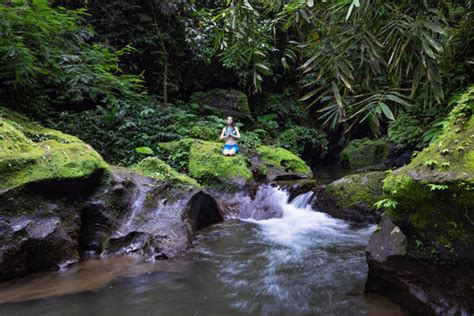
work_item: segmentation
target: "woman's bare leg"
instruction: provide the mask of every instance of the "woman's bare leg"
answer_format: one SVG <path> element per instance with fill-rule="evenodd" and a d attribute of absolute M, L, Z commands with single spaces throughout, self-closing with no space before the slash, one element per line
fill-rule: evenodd
<path fill-rule="evenodd" d="M 225 149 L 224 148 L 223 153 L 226 157 L 227 156 L 229 155 L 229 150 Z"/>
<path fill-rule="evenodd" d="M 229 152 L 230 157 L 231 156 L 235 156 L 236 152 L 236 150 L 235 149 L 231 149 Z"/>

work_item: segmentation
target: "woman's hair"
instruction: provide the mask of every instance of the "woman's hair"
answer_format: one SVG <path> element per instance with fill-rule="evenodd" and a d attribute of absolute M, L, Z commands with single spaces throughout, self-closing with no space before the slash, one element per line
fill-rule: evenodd
<path fill-rule="evenodd" d="M 234 127 L 234 121 L 232 116 L 228 116 L 227 119 L 230 118 L 231 118 L 232 121 L 229 125 L 226 121 L 226 126 L 229 126 Z"/>

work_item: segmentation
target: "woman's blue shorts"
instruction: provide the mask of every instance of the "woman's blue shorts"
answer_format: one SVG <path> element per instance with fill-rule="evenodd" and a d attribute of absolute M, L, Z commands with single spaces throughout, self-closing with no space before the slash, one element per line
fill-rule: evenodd
<path fill-rule="evenodd" d="M 229 150 L 229 151 L 233 149 L 234 149 L 237 154 L 239 152 L 239 148 L 237 144 L 230 145 L 226 144 L 224 144 L 223 150 Z"/>

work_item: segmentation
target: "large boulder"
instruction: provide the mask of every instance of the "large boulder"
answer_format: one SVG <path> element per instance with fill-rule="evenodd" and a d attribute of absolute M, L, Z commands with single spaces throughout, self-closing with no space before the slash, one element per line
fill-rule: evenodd
<path fill-rule="evenodd" d="M 0 201 L 0 281 L 37 271 L 56 269 L 79 258 L 78 246 L 81 224 L 81 214 L 77 210 L 81 208 L 82 199 L 87 198 L 110 173 L 110 169 L 97 152 L 77 138 L 33 123 L 24 117 L 4 109 L 0 109 Z"/>
<path fill-rule="evenodd" d="M 304 161 L 294 154 L 286 149 L 272 146 L 258 146 L 256 149 L 256 155 L 252 161 L 257 167 L 258 171 L 266 177 L 267 181 L 273 181 L 279 179 L 298 178 L 296 179 L 305 178 L 309 178 L 313 175 L 311 170 Z"/>
<path fill-rule="evenodd" d="M 385 282 L 389 276 L 393 282 L 402 282 L 403 274 L 409 267 L 410 281 L 414 286 L 405 290 L 405 294 L 412 297 L 417 297 L 424 311 L 428 311 L 432 314 L 472 314 L 474 310 L 473 301 L 474 293 L 471 285 L 474 284 L 474 138 L 474 87 L 470 87 L 467 92 L 453 99 L 455 106 L 449 116 L 448 123 L 440 137 L 416 156 L 411 163 L 395 171 L 385 179 L 383 189 L 387 198 L 397 206 L 387 211 L 394 224 L 398 226 L 407 238 L 407 247 L 405 255 L 387 264 L 377 263 L 378 274 L 382 269 L 387 277 L 380 280 L 378 285 L 373 285 L 375 278 L 369 278 L 366 289 L 372 292 L 382 292 L 382 288 L 391 287 L 391 282 Z M 458 286 L 446 280 L 456 275 L 462 276 Z M 377 264 L 373 262 L 373 256 L 368 256 L 369 270 Z M 406 300 L 400 304 L 412 309 L 410 302 Z M 396 299 L 399 293 L 388 293 L 392 299 Z M 420 313 L 421 307 L 413 310 Z M 426 271 L 418 275 L 416 271 Z M 431 268 L 423 270 L 426 266 Z"/>
<path fill-rule="evenodd" d="M 200 187 L 196 180 L 184 174 L 178 172 L 163 161 L 155 157 L 148 157 L 139 162 L 138 164 L 132 167 L 132 169 L 144 175 L 145 176 L 155 178 L 162 181 L 166 181 L 173 185 L 177 187 L 193 187 L 198 188 Z"/>
<path fill-rule="evenodd" d="M 256 181 L 267 182 L 280 178 L 310 178 L 312 174 L 308 166 L 297 156 L 282 148 L 265 146 L 260 146 L 251 151 L 242 148 L 242 153 L 232 157 L 227 157 L 222 154 L 222 143 L 187 138 L 182 140 L 158 144 L 160 151 L 160 157 L 171 165 L 187 174 L 205 187 L 224 191 L 241 190 Z"/>
<path fill-rule="evenodd" d="M 195 233 L 202 228 L 221 221 L 220 210 L 214 200 L 206 193 L 201 191 L 200 187 L 194 183 L 183 185 L 175 185 L 155 177 L 145 177 L 140 171 L 115 168 L 113 174 L 113 182 L 109 185 L 102 188 L 87 202 L 86 206 L 92 209 L 94 216 L 89 216 L 89 221 L 82 224 L 97 228 L 80 235 L 88 242 L 80 245 L 84 248 L 97 254 L 110 255 L 128 253 L 136 253 L 149 257 L 161 259 L 174 257 L 183 253 L 189 246 Z M 152 171 L 147 168 L 147 173 Z"/>
<path fill-rule="evenodd" d="M 246 185 L 247 181 L 252 178 L 252 174 L 247 164 L 246 157 L 242 155 L 238 155 L 231 157 L 227 157 L 222 154 L 222 147 L 221 143 L 202 141 L 195 141 L 190 148 L 188 169 L 190 176 L 196 179 L 206 187 L 223 188 L 233 187 L 241 189 Z"/>
<path fill-rule="evenodd" d="M 31 122 L 26 118 L 0 107 L 0 190 L 2 191 L 30 183 L 40 182 L 50 180 L 63 180 L 84 178 L 98 172 L 105 172 L 109 170 L 108 166 L 97 152 L 90 146 L 84 143 L 74 136 L 64 134 L 58 131 L 46 128 Z"/>
<path fill-rule="evenodd" d="M 207 91 L 199 92 L 192 95 L 190 99 L 190 102 L 210 107 L 213 110 L 217 112 L 216 114 L 225 116 L 230 115 L 242 119 L 251 119 L 251 116 L 249 108 L 248 99 L 245 93 L 231 89 L 215 89 Z"/>
<path fill-rule="evenodd" d="M 409 253 L 418 256 L 430 258 L 434 255 L 452 259 L 454 253 L 458 259 L 463 258 L 474 263 L 474 132 L 474 86 L 468 92 L 456 98 L 457 105 L 450 114 L 449 121 L 442 134 L 437 140 L 417 155 L 410 164 L 391 173 L 384 182 L 383 188 L 388 197 L 398 203 L 396 209 L 390 210 L 390 217 L 405 231 L 410 242 Z M 424 242 L 424 247 L 415 247 L 415 239 Z"/>
<path fill-rule="evenodd" d="M 380 212 L 374 207 L 374 203 L 382 199 L 383 195 L 382 187 L 383 181 L 386 176 L 385 172 L 376 171 L 364 173 L 348 175 L 330 183 L 316 193 L 318 198 L 313 200 L 313 207 L 318 210 L 323 211 L 334 217 L 358 223 L 374 223 L 380 221 Z"/>
<path fill-rule="evenodd" d="M 354 139 L 341 151 L 340 155 L 341 165 L 346 168 L 353 170 L 364 168 L 381 164 L 384 160 L 388 158 L 391 150 L 390 144 L 386 141 L 381 139 L 372 140 L 367 138 L 362 139 Z"/>
<path fill-rule="evenodd" d="M 332 198 L 337 201 L 337 203 L 343 207 L 351 207 L 359 203 L 364 203 L 368 209 L 372 209 L 375 202 L 379 201 L 383 197 L 383 192 L 382 188 L 386 173 L 382 171 L 375 171 L 366 173 L 354 174 L 345 176 L 327 185 L 324 191 L 327 196 Z"/>
<path fill-rule="evenodd" d="M 157 259 L 171 258 L 184 252 L 189 246 L 196 231 L 221 220 L 220 210 L 212 197 L 202 191 L 196 181 L 175 171 L 157 158 L 148 158 L 136 165 L 133 170 L 109 167 L 92 148 L 75 137 L 42 127 L 17 114 L 2 109 L 0 119 L 0 168 L 1 172 L 0 199 L 0 281 L 23 276 L 30 273 L 57 269 L 79 260 L 85 256 L 136 253 Z"/>
<path fill-rule="evenodd" d="M 407 238 L 400 228 L 393 223 L 388 216 L 384 216 L 379 226 L 370 238 L 366 253 L 369 270 L 365 288 L 367 293 L 378 293 L 390 298 L 396 303 L 408 309 L 415 315 L 471 315 L 474 308 L 472 282 L 474 275 L 474 270 L 457 267 L 453 267 L 422 262 L 408 255 L 408 245 Z"/>

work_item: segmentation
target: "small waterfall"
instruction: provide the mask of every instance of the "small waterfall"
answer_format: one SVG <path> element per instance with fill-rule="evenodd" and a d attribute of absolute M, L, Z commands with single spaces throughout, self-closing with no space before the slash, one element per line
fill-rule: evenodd
<path fill-rule="evenodd" d="M 278 209 L 281 216 L 269 218 L 262 218 L 253 216 L 243 220 L 252 222 L 259 225 L 262 232 L 263 237 L 272 243 L 283 245 L 288 247 L 288 251 L 292 253 L 302 251 L 311 247 L 314 241 L 307 236 L 316 233 L 323 234 L 332 239 L 336 235 L 339 239 L 348 229 L 349 225 L 347 222 L 333 218 L 327 214 L 322 212 L 318 212 L 312 209 L 311 202 L 314 197 L 314 193 L 312 191 L 299 195 L 289 203 L 289 193 L 281 188 L 268 187 L 263 195 L 263 199 L 258 200 L 258 193 L 256 200 L 253 204 L 254 207 L 260 207 L 264 209 Z M 258 209 L 253 212 L 258 214 Z M 324 242 L 324 239 L 317 241 Z"/>
<path fill-rule="evenodd" d="M 314 192 L 310 191 L 309 192 L 302 194 L 301 194 L 294 198 L 291 204 L 298 208 L 304 208 L 311 203 L 314 197 Z"/>
<path fill-rule="evenodd" d="M 126 220 L 116 232 L 115 232 L 113 237 L 117 237 L 124 236 L 131 232 L 133 229 L 133 225 L 135 218 L 136 220 L 137 215 L 143 208 L 147 194 L 150 190 L 150 188 L 146 188 L 145 186 L 140 184 L 137 187 L 136 193 L 135 193 L 133 198 L 133 202 L 130 213 Z"/>
<path fill-rule="evenodd" d="M 366 277 L 364 249 L 368 239 L 373 230 L 373 226 L 368 226 L 361 229 L 352 228 L 348 222 L 333 218 L 327 214 L 313 210 L 310 204 L 315 197 L 314 192 L 303 193 L 289 203 L 289 193 L 280 188 L 268 186 L 261 188 L 252 202 L 245 205 L 241 218 L 243 227 L 243 240 L 235 241 L 223 234 L 217 238 L 215 249 L 198 249 L 204 257 L 218 265 L 219 279 L 230 292 L 228 299 L 232 301 L 232 307 L 241 312 L 268 315 L 282 314 L 282 310 L 289 314 L 311 314 L 326 315 L 331 313 L 333 307 L 331 302 L 336 301 L 348 308 L 352 303 L 347 298 L 346 292 L 356 292 L 361 291 L 354 284 L 354 279 L 362 284 Z M 265 217 L 261 214 L 279 214 L 275 217 Z M 220 245 L 225 245 L 225 252 L 219 249 Z M 251 207 L 259 208 L 250 212 Z"/>
<path fill-rule="evenodd" d="M 233 197 L 239 201 L 238 218 L 243 219 L 263 220 L 273 218 L 280 218 L 284 216 L 284 208 L 290 205 L 296 208 L 306 208 L 312 201 L 314 199 L 315 193 L 311 191 L 299 195 L 293 199 L 291 203 L 287 203 L 290 197 L 289 192 L 280 188 L 273 187 L 269 185 L 262 185 L 258 190 L 254 199 L 251 199 L 247 196 L 240 195 Z"/>
<path fill-rule="evenodd" d="M 287 201 L 289 196 L 287 192 L 282 190 L 278 190 L 269 185 L 262 185 L 258 190 L 254 199 L 253 200 L 248 196 L 236 195 L 238 202 L 238 218 L 245 219 L 251 219 L 260 220 L 272 218 L 278 218 L 283 216 L 282 201 Z"/>

